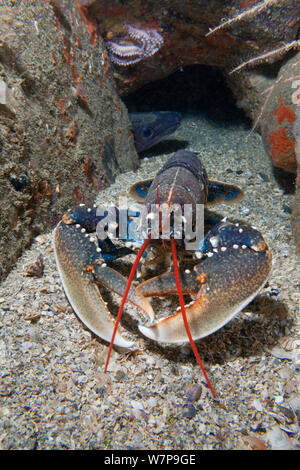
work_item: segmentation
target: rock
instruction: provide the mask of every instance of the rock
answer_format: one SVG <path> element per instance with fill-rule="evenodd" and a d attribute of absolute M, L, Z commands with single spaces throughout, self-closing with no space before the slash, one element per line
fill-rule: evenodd
<path fill-rule="evenodd" d="M 199 0 L 193 0 L 187 4 L 165 0 L 159 3 L 150 1 L 146 7 L 135 0 L 126 3 L 116 0 L 114 11 L 111 10 L 111 2 L 107 0 L 102 2 L 93 2 L 89 9 L 90 13 L 101 22 L 100 30 L 110 52 L 112 44 L 120 43 L 120 36 L 125 38 L 136 47 L 140 45 L 139 32 L 155 31 L 163 40 L 155 54 L 151 56 L 143 55 L 141 59 L 126 67 L 112 55 L 119 94 L 125 95 L 139 88 L 146 83 L 166 77 L 179 67 L 194 64 L 200 64 L 220 67 L 224 72 L 227 80 L 239 104 L 254 121 L 260 121 L 265 146 L 273 161 L 274 165 L 294 173 L 296 166 L 294 143 L 291 124 L 294 119 L 294 106 L 291 102 L 293 93 L 292 86 L 292 77 L 298 77 L 300 65 L 299 54 L 291 58 L 277 73 L 279 60 L 298 47 L 297 34 L 300 23 L 300 4 L 294 0 L 270 0 L 266 2 L 252 1 L 237 2 L 233 0 L 228 0 L 221 5 L 217 0 L 205 3 Z M 139 28 L 135 38 L 130 36 L 129 27 Z"/>
<path fill-rule="evenodd" d="M 219 67 L 238 102 L 237 103 L 253 121 L 253 127 L 261 132 L 265 148 L 275 166 L 290 172 L 292 178 L 297 168 L 295 150 L 295 137 L 293 133 L 293 123 L 295 119 L 295 98 L 299 89 L 300 53 L 295 54 L 300 44 L 298 33 L 300 25 L 300 3 L 295 0 L 244 0 L 240 2 L 229 0 L 225 2 L 194 0 L 187 3 L 168 0 L 144 3 L 134 0 L 127 2 L 116 0 L 112 9 L 110 0 L 98 1 L 88 2 L 87 11 L 99 22 L 101 34 L 107 45 L 115 72 L 114 73 L 119 94 L 125 96 L 150 82 L 164 78 L 181 67 L 196 64 Z M 297 247 L 297 252 L 300 252 L 300 235 L 299 196 L 296 196 L 296 205 L 294 211 L 293 224 Z M 141 54 L 133 59 L 123 56 L 122 40 L 126 41 L 126 47 L 140 48 Z M 115 55 L 116 44 L 122 46 Z M 131 28 L 137 28 L 135 35 L 131 34 Z"/>
<path fill-rule="evenodd" d="M 1 167 L 0 172 L 1 198 L 0 247 L 0 275 L 4 276 L 25 247 L 27 247 L 38 233 L 53 226 L 67 208 L 81 202 L 92 202 L 98 192 L 112 181 L 118 172 L 137 168 L 138 162 L 126 109 L 120 100 L 115 90 L 109 62 L 101 39 L 97 32 L 95 23 L 88 15 L 84 7 L 77 2 L 66 0 L 57 2 L 38 0 L 30 3 L 21 1 L 7 7 L 1 6 L 0 76 L 0 151 Z"/>
<path fill-rule="evenodd" d="M 293 81 L 297 82 L 292 78 L 300 74 L 300 52 L 291 59 L 284 64 L 272 86 L 273 89 L 267 98 L 261 118 L 261 122 L 260 126 L 262 133 L 262 137 L 265 149 L 272 159 L 274 166 L 284 169 L 286 171 L 296 173 L 295 137 L 293 129 L 296 119 L 296 101 L 294 98 Z"/>
<path fill-rule="evenodd" d="M 266 50 L 274 50 L 282 45 L 282 41 L 291 42 L 296 39 L 299 26 L 300 5 L 294 0 L 269 0 L 263 4 L 257 0 L 238 2 L 231 0 L 224 2 L 212 0 L 208 3 L 201 0 L 195 0 L 185 3 L 166 0 L 144 4 L 136 0 L 125 2 L 116 0 L 112 9 L 110 0 L 92 3 L 88 8 L 89 13 L 99 20 L 101 36 L 107 41 L 118 42 L 120 36 L 137 46 L 140 42 L 129 37 L 127 25 L 131 25 L 145 31 L 154 30 L 163 37 L 164 42 L 153 56 L 145 56 L 130 67 L 122 67 L 115 62 L 115 75 L 120 93 L 123 95 L 135 90 L 144 84 L 167 76 L 179 67 L 194 64 L 200 64 L 220 67 L 224 69 L 232 70 L 235 64 L 239 65 L 245 61 L 245 57 L 251 59 L 260 55 Z M 224 21 L 225 17 L 230 21 Z"/>

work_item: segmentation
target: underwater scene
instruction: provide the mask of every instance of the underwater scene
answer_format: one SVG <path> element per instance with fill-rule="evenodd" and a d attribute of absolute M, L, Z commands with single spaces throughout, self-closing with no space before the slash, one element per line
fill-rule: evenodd
<path fill-rule="evenodd" d="M 300 0 L 127 0 L 5 0 L 0 3 L 0 162 L 1 213 L 0 222 L 0 450 L 101 450 L 104 463 L 119 465 L 200 463 L 200 450 L 299 450 L 300 424 Z"/>

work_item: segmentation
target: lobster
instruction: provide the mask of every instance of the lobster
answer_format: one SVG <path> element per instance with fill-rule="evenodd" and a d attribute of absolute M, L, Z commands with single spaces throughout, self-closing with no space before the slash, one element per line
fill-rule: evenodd
<path fill-rule="evenodd" d="M 255 297 L 266 283 L 272 268 L 272 255 L 261 233 L 251 226 L 229 222 L 225 219 L 216 221 L 205 220 L 205 234 L 199 237 L 195 227 L 204 213 L 197 209 L 220 202 L 233 202 L 239 200 L 243 194 L 237 186 L 208 178 L 206 170 L 197 155 L 193 152 L 182 150 L 170 157 L 154 179 L 144 180 L 133 185 L 130 192 L 141 203 L 140 212 L 144 212 L 142 232 L 135 218 L 140 215 L 139 211 L 115 208 L 116 237 L 126 242 L 124 246 L 118 247 L 100 230 L 100 238 L 97 226 L 109 228 L 106 218 L 109 211 L 104 207 L 87 207 L 82 204 L 66 212 L 54 230 L 54 249 L 57 266 L 66 295 L 74 311 L 86 326 L 102 339 L 110 343 L 105 369 L 106 372 L 113 345 L 131 349 L 135 344 L 120 335 L 119 324 L 124 306 L 127 300 L 144 312 L 146 322 L 137 326 L 143 335 L 155 341 L 169 343 L 183 343 L 189 341 L 195 356 L 213 396 L 217 396 L 202 364 L 194 341 L 213 333 L 227 323 Z M 141 275 L 143 263 L 147 264 L 150 246 L 161 246 L 165 255 L 171 252 L 173 262 L 166 271 L 139 283 L 136 287 L 131 284 L 136 272 Z M 172 295 L 178 293 L 180 307 L 173 315 L 158 320 L 147 297 Z M 125 246 L 136 241 L 141 245 L 131 269 L 128 279 L 109 265 L 112 261 L 132 253 L 132 247 Z M 119 312 L 114 322 L 98 288 L 99 284 L 122 296 Z M 178 269 L 184 263 L 178 256 L 178 252 L 191 258 L 194 268 L 186 271 Z M 179 211 L 176 216 L 173 207 L 182 209 L 188 208 L 190 226 L 188 231 L 180 230 L 181 226 L 187 228 L 185 212 Z M 192 295 L 192 301 L 186 306 L 184 302 L 184 295 Z M 154 229 L 144 223 L 155 220 Z M 127 230 L 121 229 L 124 225 L 124 219 Z M 97 231 L 97 235 L 89 235 Z"/>

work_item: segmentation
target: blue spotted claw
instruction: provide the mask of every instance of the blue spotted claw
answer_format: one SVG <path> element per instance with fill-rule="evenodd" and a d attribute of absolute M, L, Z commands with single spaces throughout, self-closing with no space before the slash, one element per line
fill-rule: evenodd
<path fill-rule="evenodd" d="M 192 272 L 182 271 L 180 275 L 183 293 L 192 295 L 193 300 L 185 308 L 190 330 L 194 340 L 210 335 L 228 322 L 250 302 L 259 292 L 267 281 L 272 269 L 272 258 L 271 253 L 261 233 L 253 227 L 221 221 L 211 229 L 199 246 L 195 254 L 198 259 Z M 54 230 L 54 247 L 56 262 L 63 286 L 70 303 L 75 312 L 85 325 L 98 336 L 107 341 L 111 340 L 114 328 L 114 321 L 99 291 L 99 284 L 123 297 L 127 285 L 127 279 L 106 264 L 108 255 L 114 259 L 129 253 L 115 248 L 111 241 L 107 245 L 108 252 L 103 251 L 96 243 L 96 237 L 89 235 L 96 230 L 96 225 L 101 218 L 97 217 L 96 210 L 79 206 L 71 211 L 67 212 Z M 163 296 L 178 293 L 174 273 L 170 271 L 140 283 L 138 287 L 131 287 L 127 299 L 145 313 L 148 326 L 140 325 L 139 330 L 146 336 L 159 342 L 182 343 L 188 340 L 180 308 L 175 314 L 154 323 L 154 312 L 146 297 Z M 113 344 L 125 348 L 132 348 L 134 343 L 124 338 L 118 330 Z M 107 244 L 102 243 L 103 250 Z"/>
<path fill-rule="evenodd" d="M 100 284 L 122 296 L 126 287 L 127 279 L 113 269 L 107 266 L 103 257 L 101 248 L 97 246 L 95 237 L 88 233 L 95 231 L 98 220 L 95 209 L 81 206 L 66 213 L 54 230 L 53 236 L 54 240 L 54 250 L 56 262 L 62 283 L 67 297 L 73 309 L 82 322 L 99 337 L 110 342 L 114 327 L 114 321 L 100 293 L 98 286 Z M 129 301 L 140 308 L 146 315 L 149 322 L 153 322 L 154 314 L 151 306 L 145 297 L 131 287 L 128 297 Z M 125 348 L 132 348 L 134 343 L 123 337 L 118 330 L 115 340 L 115 345 Z"/>
<path fill-rule="evenodd" d="M 185 307 L 190 330 L 194 340 L 210 335 L 228 322 L 249 303 L 259 292 L 268 280 L 272 267 L 272 258 L 271 253 L 260 232 L 254 228 L 222 221 L 205 237 L 201 250 L 202 258 L 191 273 L 182 273 L 181 278 L 183 293 L 194 293 L 195 299 Z M 160 320 L 151 327 L 139 326 L 140 331 L 146 336 L 159 342 L 180 343 L 188 341 L 180 308 L 174 315 Z M 176 293 L 174 274 L 170 272 L 144 282 L 138 287 L 138 291 L 145 296 L 161 295 L 162 289 L 165 293 Z"/>

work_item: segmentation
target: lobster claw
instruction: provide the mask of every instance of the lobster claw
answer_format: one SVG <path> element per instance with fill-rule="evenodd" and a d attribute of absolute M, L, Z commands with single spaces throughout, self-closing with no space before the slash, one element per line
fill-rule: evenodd
<path fill-rule="evenodd" d="M 79 224 L 67 224 L 61 221 L 54 230 L 54 249 L 57 266 L 66 295 L 72 307 L 82 322 L 98 336 L 109 342 L 112 336 L 114 328 L 114 322 L 108 309 L 100 294 L 97 284 L 101 284 L 113 290 L 120 295 L 123 295 L 127 282 L 126 278 L 111 268 L 107 267 L 101 258 L 100 249 L 96 247 L 94 241 Z M 136 305 L 148 315 L 149 321 L 153 321 L 154 313 L 148 301 L 132 287 L 129 292 L 128 300 Z M 125 348 L 132 348 L 134 343 L 124 338 L 118 330 L 115 339 L 115 345 Z"/>
<path fill-rule="evenodd" d="M 272 258 L 271 253 L 260 232 L 252 228 L 244 227 L 222 222 L 217 230 L 207 236 L 202 260 L 194 267 L 194 271 L 188 275 L 182 276 L 182 289 L 184 293 L 194 291 L 198 281 L 199 290 L 196 299 L 185 307 L 190 330 L 194 340 L 210 335 L 228 322 L 249 303 L 255 297 L 265 284 L 271 272 L 272 266 Z M 182 343 L 188 341 L 180 308 L 174 315 L 160 320 L 151 327 L 139 326 L 140 331 L 146 336 L 156 341 L 172 343 Z M 176 292 L 176 287 L 173 273 L 169 273 L 160 277 L 151 279 L 141 284 L 138 290 L 144 295 L 155 295 L 157 285 L 164 286 L 168 292 Z M 214 247 L 212 251 L 208 251 L 212 238 Z M 247 243 L 240 244 L 236 242 L 244 241 L 247 237 Z"/>

